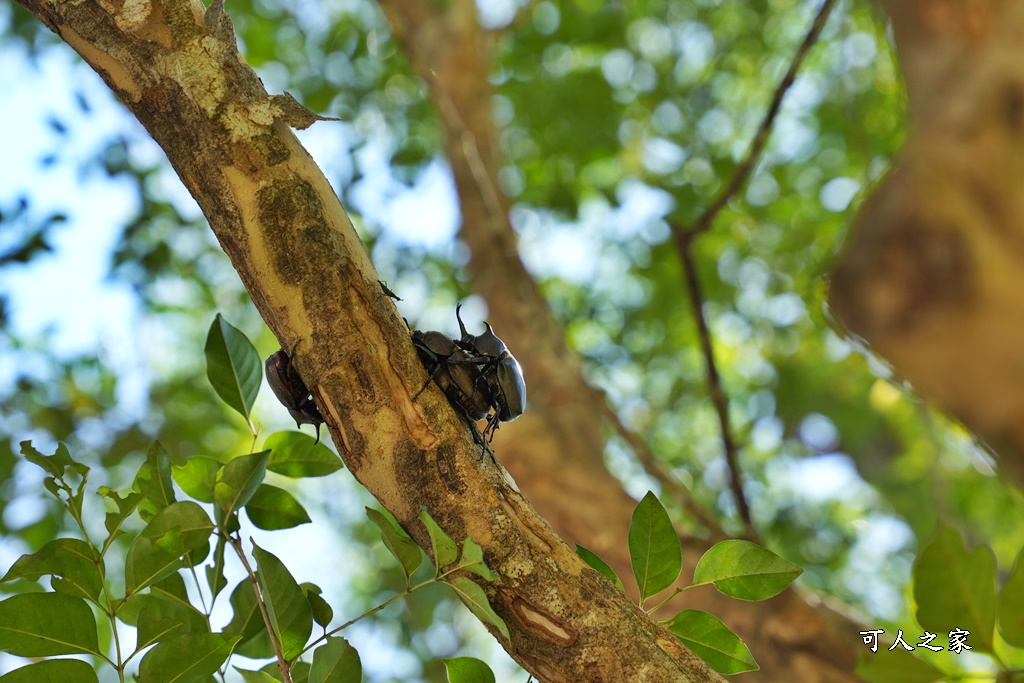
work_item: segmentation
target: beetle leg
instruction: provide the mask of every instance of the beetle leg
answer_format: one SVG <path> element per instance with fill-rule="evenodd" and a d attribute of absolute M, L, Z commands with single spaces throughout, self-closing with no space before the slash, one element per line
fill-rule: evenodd
<path fill-rule="evenodd" d="M 438 365 L 433 372 L 431 372 L 425 382 L 412 399 L 413 403 L 423 393 L 430 384 L 440 366 Z"/>
<path fill-rule="evenodd" d="M 479 460 L 483 460 L 485 454 L 489 454 L 493 462 L 497 464 L 495 454 L 489 442 L 489 439 L 485 436 L 488 428 L 481 432 L 474 421 L 467 416 L 466 419 L 471 429 L 475 442 L 481 446 L 481 450 Z"/>
<path fill-rule="evenodd" d="M 440 370 L 445 361 L 445 360 L 438 359 L 435 363 L 434 367 L 430 372 L 426 381 L 420 389 L 414 396 L 412 400 L 415 401 L 426 389 L 434 379 L 437 374 Z"/>
<path fill-rule="evenodd" d="M 500 424 L 499 413 L 496 411 L 487 416 L 487 425 L 483 431 L 483 435 L 487 438 L 488 443 L 493 442 L 494 435 Z"/>
<path fill-rule="evenodd" d="M 414 344 L 418 352 L 424 352 L 430 355 L 433 359 L 433 368 L 429 371 L 428 378 L 421 388 L 417 392 L 411 401 L 415 401 L 423 393 L 440 370 L 442 366 L 449 359 L 440 357 L 425 344 L 419 342 L 414 339 Z"/>

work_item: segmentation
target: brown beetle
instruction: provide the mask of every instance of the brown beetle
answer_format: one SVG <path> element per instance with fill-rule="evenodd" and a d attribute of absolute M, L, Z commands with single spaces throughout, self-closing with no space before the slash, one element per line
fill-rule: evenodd
<path fill-rule="evenodd" d="M 266 360 L 265 366 L 268 383 L 279 401 L 287 408 L 290 415 L 296 422 L 297 428 L 304 424 L 313 424 L 317 431 L 317 444 L 320 437 L 320 427 L 325 421 L 314 400 L 311 393 L 294 367 L 290 356 L 281 348 Z"/>

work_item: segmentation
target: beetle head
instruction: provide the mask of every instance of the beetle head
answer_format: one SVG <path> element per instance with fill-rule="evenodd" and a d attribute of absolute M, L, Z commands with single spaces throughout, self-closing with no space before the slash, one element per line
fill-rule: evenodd
<path fill-rule="evenodd" d="M 490 325 L 485 321 L 485 332 L 480 335 L 470 335 L 467 330 L 460 316 L 461 304 L 458 304 L 456 311 L 462 337 L 460 341 L 466 345 L 472 347 L 471 351 L 483 356 L 487 356 L 492 358 L 496 358 L 507 352 L 507 348 L 504 342 L 495 335 Z"/>

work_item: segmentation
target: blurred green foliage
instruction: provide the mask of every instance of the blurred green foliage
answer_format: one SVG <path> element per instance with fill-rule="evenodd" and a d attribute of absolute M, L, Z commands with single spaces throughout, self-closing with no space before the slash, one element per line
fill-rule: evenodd
<path fill-rule="evenodd" d="M 827 274 L 858 204 L 893 163 L 903 139 L 905 96 L 882 14 L 870 1 L 840 2 L 786 100 L 765 154 L 748 183 L 696 245 L 698 268 L 756 525 L 771 548 L 807 569 L 800 583 L 846 602 L 873 624 L 906 626 L 913 619 L 907 587 L 916 548 L 942 520 L 994 549 L 1000 573 L 1008 573 L 1024 538 L 1021 495 L 998 480 L 989 457 L 964 430 L 920 401 L 871 354 L 833 329 L 825 302 Z M 691 222 L 734 172 L 816 8 L 799 0 L 571 0 L 522 3 L 479 0 L 481 20 L 495 32 L 494 111 L 503 153 L 502 188 L 510 198 L 522 253 L 574 348 L 585 360 L 588 379 L 606 392 L 623 418 L 728 526 L 735 516 L 694 326 L 668 224 Z M 110 140 L 77 172 L 129 184 L 138 207 L 110 258 L 110 277 L 134 288 L 142 310 L 138 326 L 154 350 L 146 356 L 144 401 L 125 402 L 126 369 L 102 349 L 83 357 L 54 356 L 52 335 L 29 337 L 5 324 L 0 346 L 0 531 L 17 552 L 37 549 L 59 531 L 57 511 L 27 504 L 36 481 L 14 467 L 13 445 L 23 439 L 68 442 L 76 454 L 90 454 L 111 487 L 123 487 L 155 436 L 178 464 L 194 453 L 222 459 L 244 447 L 240 419 L 228 413 L 202 381 L 201 342 L 216 309 L 241 326 L 265 358 L 275 347 L 209 231 L 137 126 Z M 450 305 L 470 293 L 465 277 L 466 249 L 458 240 L 418 238 L 385 208 L 402 192 L 421 192 L 431 168 L 442 167 L 440 131 L 423 84 L 412 74 L 376 5 L 365 0 L 313 4 L 289 0 L 235 0 L 228 5 L 244 53 L 272 92 L 286 89 L 318 113 L 342 118 L 342 124 L 318 124 L 309 140 L 332 150 L 324 166 L 386 281 L 406 300 L 401 310 L 411 320 L 450 315 Z M 440 658 L 458 652 L 465 632 L 438 632 L 453 610 L 440 594 L 423 591 L 408 598 L 399 617 L 376 623 L 372 636 L 427 663 L 403 680 L 443 680 Z M 30 210 L 45 187 L 17 196 L 0 189 L 0 273 L 46 257 L 53 230 L 83 230 L 81 208 L 33 219 Z M 370 562 L 354 564 L 345 599 L 354 613 L 370 607 L 404 579 L 400 570 L 372 560 L 385 552 L 374 529 L 342 512 L 335 492 L 324 491 L 323 509 Z M 0 0 L 3 51 L 32 60 L 64 46 L 16 4 Z M 51 113 L 57 140 L 79 133 L 65 121 L 96 116 L 92 104 L 111 95 L 83 78 L 78 109 Z M 72 162 L 55 143 L 40 142 L 39 169 Z M 257 423 L 283 420 L 280 410 L 256 403 Z M 622 448 L 612 441 L 608 453 L 611 466 L 624 472 Z"/>

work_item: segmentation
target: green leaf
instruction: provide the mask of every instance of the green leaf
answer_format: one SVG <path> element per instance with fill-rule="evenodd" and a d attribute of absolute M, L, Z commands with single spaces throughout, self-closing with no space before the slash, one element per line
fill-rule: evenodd
<path fill-rule="evenodd" d="M 227 581 L 224 571 L 226 542 L 224 535 L 218 534 L 217 541 L 214 553 L 214 561 L 213 565 L 206 565 L 204 569 L 213 599 L 215 599 L 219 594 L 227 585 Z"/>
<path fill-rule="evenodd" d="M 238 640 L 238 636 L 228 639 L 217 633 L 189 633 L 172 637 L 159 643 L 146 653 L 139 666 L 139 679 L 148 683 L 177 683 L 199 679 L 214 674 L 225 661 Z"/>
<path fill-rule="evenodd" d="M 0 677 L 0 683 L 92 683 L 98 681 L 97 674 L 91 665 L 84 661 L 71 659 L 53 659 L 27 665 L 6 674 Z"/>
<path fill-rule="evenodd" d="M 1000 632 L 1007 643 L 1019 648 L 1024 648 L 1024 547 L 1018 554 L 1011 572 L 998 597 L 998 619 Z"/>
<path fill-rule="evenodd" d="M 936 537 L 920 551 L 913 567 L 914 598 L 917 605 L 917 620 L 924 629 L 938 633 L 947 632 L 955 627 L 971 632 L 970 644 L 976 649 L 992 653 L 996 605 L 996 580 L 994 555 L 988 547 L 980 546 L 969 551 L 959 533 L 942 524 Z"/>
<path fill-rule="evenodd" d="M 485 592 L 482 588 L 466 576 L 454 576 L 447 581 L 466 606 L 483 622 L 496 627 L 506 639 L 510 639 L 507 626 L 503 620 L 493 609 L 490 605 Z"/>
<path fill-rule="evenodd" d="M 64 443 L 59 443 L 56 452 L 51 456 L 44 455 L 33 447 L 30 440 L 20 442 L 20 452 L 28 461 L 36 465 L 58 480 L 63 477 L 65 468 L 74 464 L 69 452 Z"/>
<path fill-rule="evenodd" d="M 900 649 L 894 652 L 882 651 L 875 653 L 865 653 L 858 659 L 855 674 L 860 678 L 871 683 L 932 683 L 949 679 L 949 676 L 922 658 Z"/>
<path fill-rule="evenodd" d="M 486 663 L 478 659 L 470 657 L 458 657 L 442 660 L 446 667 L 448 683 L 495 683 L 495 677 L 492 671 Z"/>
<path fill-rule="evenodd" d="M 284 490 L 267 484 L 261 484 L 246 504 L 244 508 L 251 522 L 258 528 L 266 530 L 277 530 L 291 528 L 312 521 L 302 506 L 291 494 Z"/>
<path fill-rule="evenodd" d="M 145 498 L 142 493 L 132 492 L 123 497 L 108 487 L 100 486 L 99 491 L 100 495 L 114 503 L 118 510 L 105 514 L 105 527 L 108 533 L 108 540 L 120 535 L 121 527 Z M 146 522 L 153 517 L 150 515 Z"/>
<path fill-rule="evenodd" d="M 749 650 L 739 637 L 715 616 L 703 611 L 687 608 L 665 623 L 666 628 L 675 635 L 692 651 L 707 663 L 712 669 L 723 674 L 734 674 L 759 669 Z"/>
<path fill-rule="evenodd" d="M 12 596 L 0 602 L 0 650 L 24 657 L 41 657 L 68 654 L 100 654 L 95 617 L 85 600 L 58 593 L 31 593 Z"/>
<path fill-rule="evenodd" d="M 137 628 L 136 651 L 141 650 L 164 638 L 169 634 L 182 628 L 183 622 L 167 617 L 158 618 L 151 614 L 147 608 L 143 607 L 137 618 Z"/>
<path fill-rule="evenodd" d="M 51 575 L 51 585 L 55 591 L 74 597 L 97 598 L 102 587 L 103 561 L 98 559 L 99 553 L 87 543 L 77 539 L 63 538 L 51 541 L 34 554 L 21 556 L 0 581 L 4 582 L 20 578 L 35 580 L 44 575 Z"/>
<path fill-rule="evenodd" d="M 439 575 L 442 568 L 455 562 L 458 557 L 458 549 L 455 543 L 435 522 L 423 506 L 419 518 L 426 528 L 431 541 L 435 566 Z"/>
<path fill-rule="evenodd" d="M 304 433 L 295 431 L 282 431 L 270 435 L 263 444 L 263 449 L 272 451 L 267 468 L 276 473 L 293 478 L 326 476 L 342 468 L 343 464 L 338 456 L 325 446 L 323 442 L 317 443 L 314 438 Z"/>
<path fill-rule="evenodd" d="M 640 592 L 642 604 L 648 598 L 671 586 L 679 576 L 682 566 L 681 546 L 678 537 L 664 508 L 652 492 L 648 492 L 635 509 L 628 534 L 628 543 L 633 572 Z"/>
<path fill-rule="evenodd" d="M 225 321 L 218 312 L 208 333 L 205 349 L 208 377 L 218 396 L 248 421 L 262 380 L 262 364 L 254 347 L 242 332 Z"/>
<path fill-rule="evenodd" d="M 214 503 L 214 490 L 217 474 L 224 465 L 219 461 L 206 456 L 191 456 L 184 465 L 173 466 L 172 471 L 173 479 L 187 495 L 201 502 L 208 503 Z"/>
<path fill-rule="evenodd" d="M 360 683 L 362 679 L 361 662 L 358 653 L 344 638 L 338 637 L 327 638 L 326 643 L 314 650 L 311 670 L 309 679 L 310 683 Z"/>
<path fill-rule="evenodd" d="M 208 541 L 214 527 L 206 513 L 197 503 L 186 501 L 171 504 L 159 512 L 128 548 L 125 566 L 126 591 L 130 595 L 149 585 L 166 577 L 182 566 L 181 558 L 204 547 L 209 548 Z M 203 557 L 193 557 L 194 561 L 201 561 Z"/>
<path fill-rule="evenodd" d="M 309 601 L 315 623 L 324 628 L 328 627 L 334 616 L 333 609 L 321 596 L 322 591 L 319 587 L 311 583 L 305 582 L 299 585 L 305 592 L 308 601 Z"/>
<path fill-rule="evenodd" d="M 236 653 L 251 659 L 263 659 L 276 657 L 276 653 L 274 649 L 274 641 L 266 627 L 261 622 L 261 626 L 257 633 L 242 645 L 236 646 Z M 276 663 L 274 663 L 267 672 L 276 677 L 280 676 L 279 671 L 275 673 L 276 667 Z"/>
<path fill-rule="evenodd" d="M 462 555 L 459 560 L 459 564 L 464 570 L 475 574 L 488 581 L 495 581 L 495 575 L 491 571 L 484 561 L 482 547 L 474 541 L 471 537 L 467 537 L 463 543 Z"/>
<path fill-rule="evenodd" d="M 204 614 L 195 608 L 190 602 L 182 577 L 175 573 L 151 586 L 148 593 L 134 595 L 122 606 L 117 615 L 124 623 L 141 628 L 140 622 L 144 610 L 152 621 L 170 620 L 182 624 L 180 632 L 209 632 L 209 627 Z"/>
<path fill-rule="evenodd" d="M 751 601 L 763 600 L 778 594 L 787 587 L 803 572 L 802 568 L 751 542 L 743 540 L 728 540 L 716 544 L 705 553 L 698 562 L 694 572 L 693 586 L 713 583 L 719 591 L 734 598 Z"/>
<path fill-rule="evenodd" d="M 253 543 L 253 553 L 259 567 L 257 575 L 259 581 L 264 602 L 274 631 L 286 659 L 293 659 L 302 651 L 312 632 L 312 611 L 304 592 L 281 561 L 275 556 Z"/>
<path fill-rule="evenodd" d="M 227 636 L 237 635 L 241 636 L 240 644 L 245 643 L 264 629 L 264 623 L 256 599 L 255 590 L 250 580 L 246 578 L 239 582 L 232 592 L 230 599 L 233 611 L 233 616 L 229 624 L 225 628 L 223 633 Z"/>
<path fill-rule="evenodd" d="M 214 489 L 214 498 L 225 518 L 245 505 L 261 484 L 265 476 L 267 463 L 270 454 L 267 450 L 256 453 L 237 457 L 229 462 L 217 472 Z"/>
<path fill-rule="evenodd" d="M 311 664 L 307 662 L 300 660 L 291 664 L 291 676 L 293 683 L 308 683 L 310 675 Z M 275 681 L 283 681 L 282 675 L 276 662 L 270 662 L 260 669 L 261 672 L 265 673 Z"/>
<path fill-rule="evenodd" d="M 235 665 L 234 669 L 241 674 L 245 683 L 275 683 L 279 680 L 264 671 L 253 671 L 239 668 Z"/>
<path fill-rule="evenodd" d="M 145 503 L 141 505 L 139 510 L 143 520 L 148 522 L 161 510 L 175 501 L 175 495 L 173 489 L 171 475 L 171 460 L 159 442 L 154 442 L 147 454 L 147 458 L 137 473 L 133 487 L 137 491 L 145 496 Z"/>
<path fill-rule="evenodd" d="M 625 592 L 624 585 L 612 569 L 597 555 L 583 546 L 576 545 L 576 554 L 580 557 L 591 567 L 613 582 L 621 591 Z"/>
<path fill-rule="evenodd" d="M 408 586 L 409 579 L 422 562 L 422 551 L 400 527 L 379 511 L 366 507 L 366 516 L 380 529 L 383 542 L 387 548 L 402 566 Z"/>

